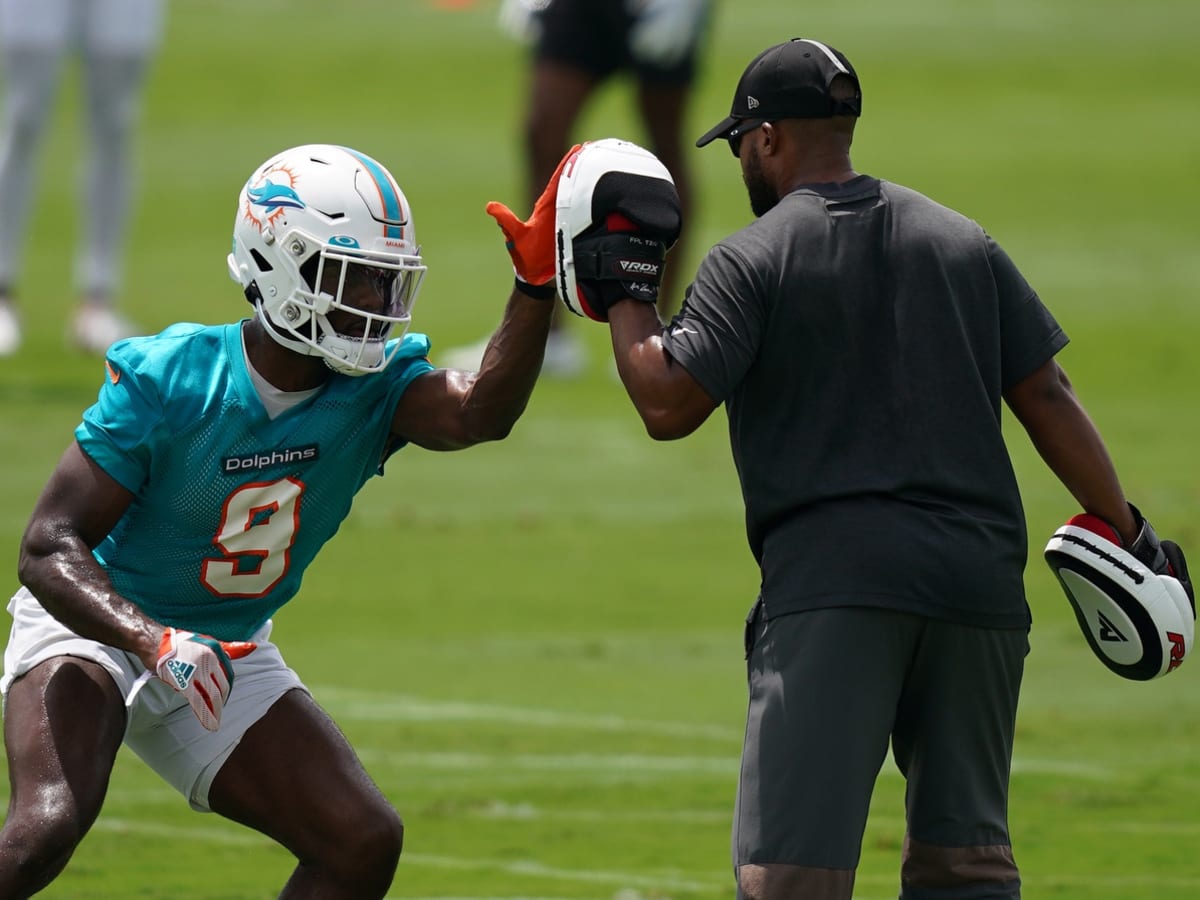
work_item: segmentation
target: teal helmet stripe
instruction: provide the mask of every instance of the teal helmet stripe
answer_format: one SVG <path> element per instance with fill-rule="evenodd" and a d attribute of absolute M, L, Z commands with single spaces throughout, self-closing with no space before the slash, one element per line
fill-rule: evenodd
<path fill-rule="evenodd" d="M 379 192 L 384 212 L 384 218 L 391 222 L 400 222 L 407 224 L 405 212 L 398 189 L 389 174 L 378 162 L 359 152 L 344 146 L 343 149 L 359 161 L 371 176 Z M 384 236 L 388 238 L 404 239 L 403 225 L 384 224 Z"/>

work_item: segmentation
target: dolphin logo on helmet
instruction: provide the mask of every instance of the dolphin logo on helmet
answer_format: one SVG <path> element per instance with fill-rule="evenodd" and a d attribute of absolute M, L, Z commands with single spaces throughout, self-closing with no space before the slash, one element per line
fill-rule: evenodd
<path fill-rule="evenodd" d="M 282 208 L 290 208 L 303 209 L 306 205 L 297 192 L 290 186 L 268 181 L 259 187 L 247 188 L 247 196 L 250 203 L 256 206 L 263 207 L 269 215 Z"/>

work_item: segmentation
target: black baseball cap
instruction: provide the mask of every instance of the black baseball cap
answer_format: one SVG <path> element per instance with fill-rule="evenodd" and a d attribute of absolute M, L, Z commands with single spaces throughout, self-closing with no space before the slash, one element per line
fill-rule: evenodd
<path fill-rule="evenodd" d="M 861 91 L 856 73 L 849 61 L 841 52 L 819 41 L 802 38 L 795 38 L 764 50 L 747 66 L 737 85 L 730 114 L 696 141 L 696 147 L 703 147 L 717 138 L 733 139 L 746 127 L 785 118 L 827 118 L 839 115 L 859 116 L 861 112 Z M 835 100 L 830 93 L 831 82 L 840 74 L 853 80 L 856 89 L 855 96 L 849 100 Z"/>

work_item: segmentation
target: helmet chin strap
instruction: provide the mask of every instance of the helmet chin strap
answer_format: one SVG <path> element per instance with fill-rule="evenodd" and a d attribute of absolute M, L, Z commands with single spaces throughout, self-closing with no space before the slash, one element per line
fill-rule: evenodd
<path fill-rule="evenodd" d="M 319 343 L 323 351 L 322 355 L 327 366 L 338 373 L 351 376 L 358 376 L 369 374 L 382 368 L 384 349 L 384 341 L 349 340 L 338 335 L 322 333 Z M 351 362 L 352 356 L 356 362 Z"/>
<path fill-rule="evenodd" d="M 303 355 L 322 355 L 316 348 L 288 334 L 274 323 L 264 310 L 261 300 L 255 304 L 256 316 L 269 336 L 278 344 L 288 349 Z"/>
<path fill-rule="evenodd" d="M 256 315 L 271 338 L 280 345 L 299 354 L 321 358 L 330 369 L 337 373 L 354 377 L 365 375 L 381 370 L 385 349 L 385 341 L 350 340 L 321 327 L 319 322 L 314 320 L 319 336 L 314 344 L 295 337 L 273 322 L 260 302 L 256 306 Z"/>

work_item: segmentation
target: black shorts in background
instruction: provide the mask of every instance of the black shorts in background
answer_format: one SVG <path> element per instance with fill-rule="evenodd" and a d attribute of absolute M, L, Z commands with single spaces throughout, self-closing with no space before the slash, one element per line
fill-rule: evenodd
<path fill-rule="evenodd" d="M 627 10 L 625 0 L 552 0 L 546 9 L 538 14 L 541 25 L 535 52 L 535 59 L 555 62 L 578 68 L 602 80 L 620 71 L 631 71 L 643 83 L 684 86 L 693 81 L 699 35 L 678 64 L 665 68 L 636 61 L 630 53 L 628 43 L 635 18 Z"/>

